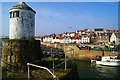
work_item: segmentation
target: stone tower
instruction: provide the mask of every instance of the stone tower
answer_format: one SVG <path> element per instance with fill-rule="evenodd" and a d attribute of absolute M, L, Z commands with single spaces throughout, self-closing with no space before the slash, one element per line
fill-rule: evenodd
<path fill-rule="evenodd" d="M 41 53 L 40 41 L 38 40 L 34 40 L 35 32 L 35 13 L 37 13 L 24 2 L 22 2 L 18 4 L 9 9 L 10 17 L 10 24 L 9 22 L 10 26 L 9 30 L 10 36 L 9 34 L 10 39 L 6 40 L 3 40 L 2 43 L 2 55 L 1 66 L 5 68 L 6 69 L 13 69 L 15 70 L 24 69 L 25 71 L 27 63 L 33 62 L 37 60 L 40 60 L 41 59 L 41 55 L 42 51 Z"/>
<path fill-rule="evenodd" d="M 16 5 L 9 9 L 10 17 L 9 26 L 10 24 L 9 31 L 9 35 L 10 39 L 29 39 L 34 38 L 35 32 L 35 13 L 37 13 L 24 2 L 20 2 L 20 3 Z"/>

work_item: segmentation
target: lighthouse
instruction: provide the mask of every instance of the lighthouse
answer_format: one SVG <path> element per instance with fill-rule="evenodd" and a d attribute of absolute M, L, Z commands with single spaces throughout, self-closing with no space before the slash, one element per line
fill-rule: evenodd
<path fill-rule="evenodd" d="M 35 40 L 34 38 L 35 34 L 35 14 L 37 13 L 24 2 L 20 2 L 20 3 L 16 5 L 9 9 L 10 16 L 9 23 L 9 39 L 5 40 L 2 40 L 2 57 L 1 64 L 2 68 L 8 71 L 8 70 L 13 71 L 20 70 L 18 71 L 22 70 L 26 70 L 27 63 L 30 63 L 37 60 L 41 60 L 42 56 L 41 58 L 42 51 L 40 46 L 40 42 L 39 40 Z"/>
<path fill-rule="evenodd" d="M 16 5 L 9 9 L 10 16 L 9 23 L 9 38 L 12 39 L 30 39 L 34 38 L 35 34 L 35 14 L 36 12 L 24 2 L 20 2 L 20 3 Z"/>

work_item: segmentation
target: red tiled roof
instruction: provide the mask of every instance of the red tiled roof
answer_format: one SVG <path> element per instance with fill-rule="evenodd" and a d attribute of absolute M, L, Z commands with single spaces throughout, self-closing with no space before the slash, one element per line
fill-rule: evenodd
<path fill-rule="evenodd" d="M 83 30 L 77 30 L 77 32 L 81 32 Z"/>
<path fill-rule="evenodd" d="M 75 38 L 77 37 L 72 37 L 72 39 L 81 39 L 81 37 Z"/>
<path fill-rule="evenodd" d="M 59 39 L 64 39 L 64 37 L 59 37 Z"/>
<path fill-rule="evenodd" d="M 64 37 L 56 37 L 56 39 L 64 39 Z"/>
<path fill-rule="evenodd" d="M 71 34 L 75 33 L 77 32 L 71 32 Z"/>
<path fill-rule="evenodd" d="M 117 30 L 105 30 L 108 32 L 117 32 Z"/>
<path fill-rule="evenodd" d="M 85 32 L 83 29 L 82 32 Z"/>

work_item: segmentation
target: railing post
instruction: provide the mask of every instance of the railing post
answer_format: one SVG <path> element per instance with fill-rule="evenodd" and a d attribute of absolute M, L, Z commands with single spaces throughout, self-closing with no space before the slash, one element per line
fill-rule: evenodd
<path fill-rule="evenodd" d="M 72 49 L 72 55 L 74 59 L 74 49 Z"/>
<path fill-rule="evenodd" d="M 54 53 L 52 53 L 52 49 L 51 47 L 51 51 L 53 58 L 53 73 L 54 75 L 55 70 L 54 69 Z M 54 77 L 55 76 L 53 76 L 53 77 Z"/>
<path fill-rule="evenodd" d="M 73 62 L 74 64 L 74 49 L 72 49 L 72 54 Z"/>
<path fill-rule="evenodd" d="M 66 70 L 66 52 L 65 54 L 65 72 Z"/>
<path fill-rule="evenodd" d="M 28 80 L 30 80 L 30 70 L 29 63 L 27 63 L 28 67 Z"/>

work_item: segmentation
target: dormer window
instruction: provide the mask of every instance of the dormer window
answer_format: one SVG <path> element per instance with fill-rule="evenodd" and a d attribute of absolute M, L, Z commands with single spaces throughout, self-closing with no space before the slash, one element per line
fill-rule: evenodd
<path fill-rule="evenodd" d="M 20 17 L 19 16 L 19 11 L 13 11 L 15 12 L 10 12 L 10 18 Z"/>

